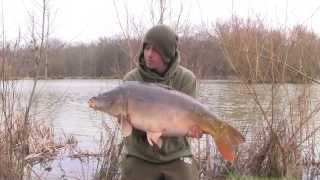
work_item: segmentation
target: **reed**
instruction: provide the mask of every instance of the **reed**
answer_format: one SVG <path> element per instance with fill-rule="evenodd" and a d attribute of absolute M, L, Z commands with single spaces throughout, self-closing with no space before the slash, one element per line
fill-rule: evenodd
<path fill-rule="evenodd" d="M 105 130 L 103 134 L 101 134 L 100 143 L 100 147 L 99 149 L 101 157 L 98 161 L 96 171 L 94 177 L 94 179 L 101 180 L 107 179 L 108 180 L 116 180 L 120 178 L 120 172 L 119 172 L 121 161 L 121 153 L 124 145 L 120 138 L 121 135 L 118 127 L 113 127 L 116 126 L 116 122 L 110 126 L 110 124 L 108 125 L 107 123 L 103 123 L 102 127 Z"/>

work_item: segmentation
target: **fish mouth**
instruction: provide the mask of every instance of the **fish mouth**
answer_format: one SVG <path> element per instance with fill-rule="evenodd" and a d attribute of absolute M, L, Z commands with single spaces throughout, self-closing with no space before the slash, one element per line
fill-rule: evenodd
<path fill-rule="evenodd" d="M 96 98 L 94 97 L 92 98 L 90 98 L 88 102 L 89 107 L 94 109 L 98 106 L 96 106 L 97 102 L 96 104 Z"/>

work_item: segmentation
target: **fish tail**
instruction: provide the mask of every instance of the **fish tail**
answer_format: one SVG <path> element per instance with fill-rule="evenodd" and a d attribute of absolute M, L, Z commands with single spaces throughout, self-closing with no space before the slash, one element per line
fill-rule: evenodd
<path fill-rule="evenodd" d="M 219 126 L 219 127 L 212 128 L 208 133 L 212 136 L 216 144 L 217 148 L 225 160 L 230 162 L 233 164 L 235 158 L 235 154 L 237 149 L 239 145 L 245 141 L 245 139 L 241 133 L 233 127 L 228 124 L 224 122 L 220 121 Z"/>

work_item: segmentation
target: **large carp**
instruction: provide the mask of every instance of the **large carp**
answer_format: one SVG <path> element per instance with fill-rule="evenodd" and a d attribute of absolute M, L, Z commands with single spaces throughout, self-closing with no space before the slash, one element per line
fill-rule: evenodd
<path fill-rule="evenodd" d="M 235 152 L 239 144 L 245 141 L 241 133 L 227 123 L 220 120 L 203 105 L 192 97 L 172 89 L 168 87 L 156 84 L 129 81 L 124 83 L 111 90 L 90 99 L 88 103 L 91 108 L 107 113 L 118 118 L 120 122 L 123 136 L 129 136 L 132 132 L 132 127 L 146 132 L 148 142 L 151 146 L 155 144 L 161 148 L 161 136 L 186 136 L 188 131 L 192 128 L 196 127 L 200 129 L 205 133 L 211 135 L 214 140 L 219 151 L 224 159 L 233 163 L 235 156 Z"/>

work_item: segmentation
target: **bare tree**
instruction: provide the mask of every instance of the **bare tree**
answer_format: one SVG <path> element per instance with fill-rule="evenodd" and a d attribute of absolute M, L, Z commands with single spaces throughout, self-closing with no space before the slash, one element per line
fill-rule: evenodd
<path fill-rule="evenodd" d="M 121 19 L 121 16 L 117 2 L 117 1 L 114 0 L 113 2 L 116 12 L 118 23 L 121 29 L 122 34 L 126 42 L 128 53 L 130 58 L 129 67 L 131 69 L 135 66 L 136 62 L 135 61 L 138 54 L 138 51 L 139 47 L 134 47 L 131 41 L 135 39 L 141 40 L 142 36 L 142 32 L 140 28 L 143 28 L 140 24 L 136 23 L 136 19 L 130 15 L 129 8 L 128 10 L 127 4 L 124 4 L 125 13 L 124 17 L 125 16 L 124 20 Z"/>

